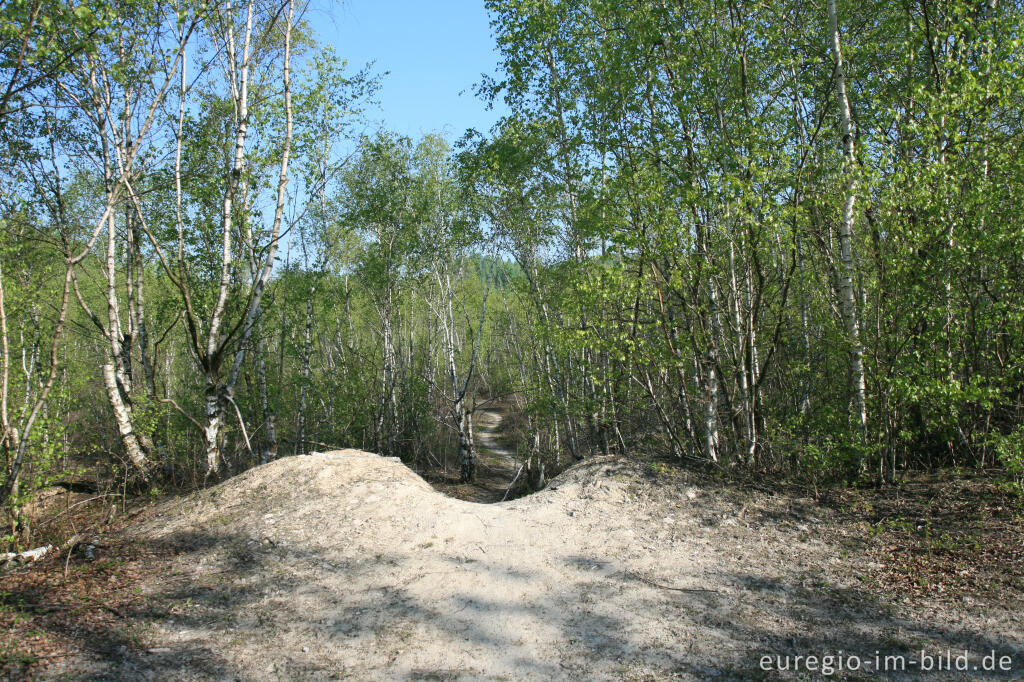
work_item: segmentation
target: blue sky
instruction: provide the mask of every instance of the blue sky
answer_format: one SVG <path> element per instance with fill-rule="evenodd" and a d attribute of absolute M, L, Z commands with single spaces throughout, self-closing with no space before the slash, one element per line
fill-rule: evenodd
<path fill-rule="evenodd" d="M 347 59 L 353 71 L 370 61 L 376 61 L 374 69 L 377 73 L 390 72 L 383 80 L 379 98 L 381 111 L 367 112 L 389 129 L 414 138 L 429 132 L 441 132 L 454 142 L 470 126 L 485 133 L 505 110 L 497 106 L 491 112 L 473 93 L 473 85 L 480 81 L 480 73 L 495 74 L 497 57 L 483 0 L 313 0 L 307 16 L 322 42 L 333 45 L 341 57 Z"/>

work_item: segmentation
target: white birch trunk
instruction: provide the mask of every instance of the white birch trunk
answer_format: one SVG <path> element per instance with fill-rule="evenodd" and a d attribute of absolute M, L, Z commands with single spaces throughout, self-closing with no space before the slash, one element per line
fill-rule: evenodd
<path fill-rule="evenodd" d="M 236 131 L 233 157 L 222 207 L 222 257 L 218 296 L 211 316 L 207 346 L 207 356 L 212 358 L 220 352 L 221 329 L 230 288 L 233 259 L 232 250 L 233 218 L 233 203 L 245 166 L 245 147 L 248 129 L 248 85 L 250 65 L 251 38 L 254 14 L 254 1 L 248 0 L 241 66 L 237 88 L 232 78 L 236 112 Z M 228 59 L 233 63 L 236 57 L 234 42 L 234 33 L 229 22 L 227 32 Z"/>
<path fill-rule="evenodd" d="M 104 363 L 102 373 L 105 387 L 118 432 L 127 457 L 132 464 L 145 475 L 149 467 L 149 458 L 135 429 L 130 406 L 123 400 L 115 368 L 112 362 Z"/>
<path fill-rule="evenodd" d="M 706 391 L 704 417 L 704 445 L 705 453 L 710 460 L 716 463 L 719 459 L 719 437 L 717 413 L 718 392 L 717 394 L 718 381 L 715 368 L 716 364 L 713 355 L 709 352 L 705 359 L 705 385 Z"/>
<path fill-rule="evenodd" d="M 285 131 L 281 155 L 276 205 L 268 248 L 258 277 L 254 282 L 236 343 L 237 347 L 227 379 L 222 382 L 219 377 L 220 365 L 225 352 L 223 335 L 218 330 L 223 320 L 232 264 L 231 245 L 232 202 L 244 167 L 248 110 L 247 89 L 254 2 L 250 0 L 248 4 L 240 83 L 237 92 L 239 118 L 234 159 L 224 204 L 224 226 L 222 274 L 218 301 L 211 319 L 206 361 L 207 394 L 206 399 L 206 423 L 204 427 L 204 438 L 207 454 L 207 475 L 216 472 L 216 463 L 219 459 L 219 436 L 224 424 L 228 405 L 233 403 L 233 394 L 246 354 L 248 344 L 260 313 L 262 299 L 274 265 L 283 218 L 291 147 L 293 136 L 293 118 L 290 79 L 291 40 L 295 5 L 293 0 L 289 2 L 284 39 L 283 72 L 285 119 Z M 229 45 L 232 45 L 232 32 L 228 29 Z M 235 405 L 236 413 L 240 421 L 242 416 Z M 246 425 L 239 423 L 244 435 Z"/>
<path fill-rule="evenodd" d="M 846 69 L 842 54 L 835 0 L 827 0 L 828 17 L 834 68 L 835 91 L 840 115 L 840 127 L 846 176 L 844 201 L 839 229 L 840 261 L 838 284 L 841 311 L 848 340 L 851 346 L 850 363 L 851 386 L 853 394 L 853 416 L 862 437 L 866 436 L 867 417 L 866 404 L 866 387 L 859 319 L 854 288 L 855 264 L 853 240 L 854 215 L 857 189 L 855 147 L 852 131 L 852 118 L 846 86 Z"/>
<path fill-rule="evenodd" d="M 206 377 L 206 390 L 204 402 L 204 413 L 203 436 L 205 449 L 206 477 L 219 473 L 221 457 L 220 448 L 220 440 L 221 432 L 225 419 L 226 410 L 220 395 L 218 377 L 214 374 L 208 373 Z"/>

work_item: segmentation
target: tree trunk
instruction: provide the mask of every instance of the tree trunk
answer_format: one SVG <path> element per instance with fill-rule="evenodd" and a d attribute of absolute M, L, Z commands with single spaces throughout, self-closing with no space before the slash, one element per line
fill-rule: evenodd
<path fill-rule="evenodd" d="M 310 366 L 312 325 L 313 317 L 312 298 L 315 287 L 307 298 L 306 305 L 302 357 L 302 362 L 300 370 L 300 388 L 298 418 L 297 447 L 297 454 L 302 455 L 306 452 L 305 445 L 307 437 L 306 428 L 307 420 L 306 415 L 308 399 L 308 388 L 311 378 L 311 370 Z"/>
<path fill-rule="evenodd" d="M 472 430 L 472 410 L 467 410 L 463 407 L 461 411 L 463 412 L 463 422 L 464 426 L 459 429 L 460 451 L 460 472 L 461 480 L 467 483 L 475 481 L 477 464 L 477 460 Z"/>
<path fill-rule="evenodd" d="M 220 444 L 222 428 L 225 422 L 226 410 L 222 396 L 222 388 L 215 372 L 211 372 L 206 374 L 206 387 L 204 403 L 205 421 L 203 427 L 203 437 L 205 449 L 206 477 L 218 474 L 220 469 L 221 453 Z"/>
<path fill-rule="evenodd" d="M 705 358 L 705 388 L 704 433 L 704 445 L 705 453 L 709 460 L 715 462 L 719 461 L 719 437 L 717 413 L 718 392 L 717 394 L 718 382 L 716 374 L 716 362 L 713 355 L 709 350 Z"/>
<path fill-rule="evenodd" d="M 261 415 L 265 428 L 264 444 L 260 452 L 260 463 L 264 464 L 276 458 L 278 449 L 276 429 L 276 414 L 270 410 L 268 394 L 267 377 L 267 369 L 263 336 L 262 331 L 262 318 L 258 318 L 256 331 L 257 339 L 255 353 L 257 376 L 257 390 Z"/>
<path fill-rule="evenodd" d="M 865 374 L 858 313 L 854 288 L 855 264 L 853 237 L 854 213 L 857 189 L 855 147 L 852 131 L 852 118 L 846 86 L 846 69 L 842 54 L 835 0 L 827 0 L 827 5 L 832 54 L 834 62 L 834 83 L 839 112 L 846 180 L 845 185 L 845 196 L 839 230 L 840 254 L 840 268 L 838 285 L 841 311 L 848 340 L 851 346 L 850 361 L 850 378 L 853 395 L 853 417 L 862 439 L 866 437 L 867 418 Z M 857 465 L 859 470 L 862 464 L 858 457 Z"/>
<path fill-rule="evenodd" d="M 107 325 L 103 328 L 109 349 L 108 362 L 104 364 L 102 372 L 105 387 L 116 425 L 126 456 L 143 477 L 147 477 L 150 466 L 151 445 L 147 437 L 136 429 L 133 408 L 131 401 L 132 381 L 130 370 L 131 338 L 125 338 L 122 332 L 117 291 L 117 272 L 115 211 L 110 211 L 108 218 L 107 247 L 105 263 L 107 282 Z M 111 173 L 107 163 L 108 204 L 114 203 Z"/>
<path fill-rule="evenodd" d="M 147 451 L 143 444 L 145 439 L 141 437 L 135 430 L 131 409 L 123 400 L 113 363 L 109 362 L 104 364 L 102 372 L 105 387 L 118 432 L 127 457 L 134 467 L 145 476 L 148 471 L 150 462 Z"/>
<path fill-rule="evenodd" d="M 233 361 L 226 380 L 220 381 L 220 365 L 227 352 L 227 338 L 218 330 L 224 321 L 232 261 L 231 246 L 233 200 L 245 162 L 245 144 L 247 128 L 247 92 L 254 2 L 248 3 L 240 82 L 237 97 L 239 116 L 231 174 L 224 202 L 222 271 L 218 300 L 211 317 L 204 369 L 206 384 L 204 439 L 206 447 L 207 474 L 216 473 L 220 454 L 220 433 L 225 423 L 228 405 L 234 405 L 246 445 L 250 446 L 240 411 L 233 403 L 233 394 L 261 308 L 262 299 L 274 265 L 283 218 L 293 131 L 293 117 L 290 80 L 291 36 L 293 27 L 294 1 L 289 2 L 285 29 L 282 73 L 284 89 L 285 131 L 279 170 L 275 211 L 267 251 L 259 273 L 252 285 L 252 290 L 240 324 Z M 234 40 L 229 27 L 229 43 Z M 234 59 L 233 48 L 230 57 Z"/>

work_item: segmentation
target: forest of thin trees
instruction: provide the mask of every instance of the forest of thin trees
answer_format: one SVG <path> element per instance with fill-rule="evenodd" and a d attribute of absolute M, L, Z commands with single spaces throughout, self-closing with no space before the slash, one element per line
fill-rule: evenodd
<path fill-rule="evenodd" d="M 767 0 L 487 0 L 501 62 L 476 95 L 510 111 L 491 130 L 411 139 L 374 127 L 365 113 L 383 83 L 371 67 L 353 68 L 311 31 L 300 0 L 13 0 L 0 7 L 0 439 L 5 541 L 28 543 L 32 523 L 23 511 L 39 489 L 79 478 L 137 491 L 205 486 L 275 458 L 348 446 L 400 457 L 415 468 L 472 481 L 477 471 L 473 415 L 487 405 L 502 404 L 531 489 L 576 461 L 603 454 L 667 458 L 818 483 L 892 483 L 908 470 L 954 467 L 994 469 L 1010 483 L 1024 484 L 1024 115 L 1021 7 L 1013 2 L 945 0 L 878 2 Z"/>

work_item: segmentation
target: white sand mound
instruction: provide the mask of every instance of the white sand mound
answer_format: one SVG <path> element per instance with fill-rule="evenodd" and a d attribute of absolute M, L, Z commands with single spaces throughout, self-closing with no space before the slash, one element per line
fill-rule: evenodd
<path fill-rule="evenodd" d="M 351 450 L 277 460 L 165 508 L 136 531 L 139 538 L 181 549 L 173 571 L 149 589 L 188 605 L 185 617 L 154 617 L 144 636 L 155 653 L 88 672 L 115 677 L 174 679 L 733 679 L 755 674 L 763 653 L 817 653 L 816 649 L 892 648 L 894 620 L 857 593 L 856 556 L 841 561 L 839 548 L 807 535 L 805 522 L 786 511 L 791 501 L 707 491 L 678 476 L 668 485 L 652 479 L 642 465 L 609 458 L 589 461 L 562 474 L 542 493 L 504 504 L 480 505 L 447 498 L 397 461 Z M 898 620 L 898 635 L 918 643 L 936 638 L 935 622 Z M 813 519 L 822 533 L 828 521 Z M 951 642 L 949 631 L 934 641 Z"/>

